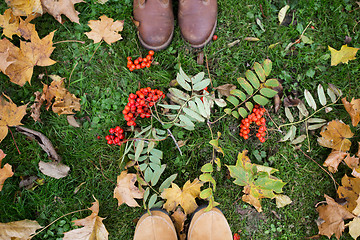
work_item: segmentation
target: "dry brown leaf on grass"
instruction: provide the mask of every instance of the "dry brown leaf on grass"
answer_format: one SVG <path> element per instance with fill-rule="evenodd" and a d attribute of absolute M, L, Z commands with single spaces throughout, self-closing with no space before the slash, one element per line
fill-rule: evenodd
<path fill-rule="evenodd" d="M 3 35 L 11 39 L 13 35 L 18 35 L 19 23 L 19 17 L 13 15 L 13 13 L 11 9 L 6 9 L 3 15 L 0 15 L 0 27 L 4 28 L 3 29 Z"/>
<path fill-rule="evenodd" d="M 38 221 L 26 220 L 20 220 L 22 221 L 18 221 L 6 223 L 0 223 L 0 239 L 3 240 L 23 240 L 30 239 L 31 235 L 35 233 L 36 230 L 42 228 L 37 222 Z"/>
<path fill-rule="evenodd" d="M 341 99 L 344 106 L 346 110 L 349 114 L 351 118 L 353 127 L 354 126 L 357 126 L 360 121 L 360 99 L 355 99 L 353 98 L 350 103 L 345 99 L 347 98 L 342 98 L 344 99 Z"/>
<path fill-rule="evenodd" d="M 9 7 L 11 7 L 14 14 L 14 15 L 19 16 L 28 16 L 34 13 L 37 13 L 42 14 L 43 12 L 42 5 L 40 0 L 5 0 L 5 1 Z"/>
<path fill-rule="evenodd" d="M 360 217 L 360 195 L 359 197 L 356 201 L 357 205 L 356 207 L 352 212 L 354 215 Z"/>
<path fill-rule="evenodd" d="M 185 214 L 190 214 L 195 211 L 195 210 L 198 206 L 195 200 L 196 197 L 199 197 L 200 191 L 200 189 L 203 184 L 202 182 L 197 179 L 193 179 L 195 180 L 191 183 L 189 179 L 184 185 L 182 190 L 174 183 L 172 183 L 172 187 L 164 190 L 161 195 L 162 198 L 167 200 L 164 205 L 163 207 L 169 212 L 175 210 L 176 207 L 180 204 L 180 205 L 184 210 Z"/>
<path fill-rule="evenodd" d="M 108 17 L 104 15 L 100 17 L 100 20 L 90 20 L 88 25 L 92 30 L 89 32 L 85 33 L 88 37 L 90 39 L 94 40 L 94 43 L 97 43 L 103 40 L 110 45 L 115 42 L 122 39 L 122 36 L 117 33 L 123 30 L 124 20 L 118 20 L 114 22 L 112 18 L 108 18 Z"/>
<path fill-rule="evenodd" d="M 359 167 L 359 158 L 354 156 L 352 158 L 349 153 L 344 160 L 344 161 L 349 168 L 353 169 Z"/>
<path fill-rule="evenodd" d="M 41 0 L 44 12 L 46 12 L 52 15 L 56 20 L 62 24 L 63 22 L 61 16 L 62 14 L 68 17 L 71 21 L 79 24 L 79 19 L 78 14 L 80 13 L 76 11 L 74 5 L 75 4 L 80 3 L 85 1 L 82 0 Z"/>
<path fill-rule="evenodd" d="M 347 45 L 343 45 L 339 51 L 329 46 L 328 47 L 331 53 L 331 66 L 335 66 L 339 64 L 340 63 L 344 63 L 348 64 L 348 61 L 356 59 L 355 56 L 359 48 L 348 47 Z"/>
<path fill-rule="evenodd" d="M 338 120 L 334 120 L 330 122 L 329 122 L 326 127 L 324 127 L 320 133 L 322 137 L 318 138 L 318 143 L 322 146 L 326 147 L 345 152 L 349 150 L 351 145 L 351 141 L 347 138 L 352 138 L 354 134 L 351 131 L 350 126 L 349 126 Z"/>
<path fill-rule="evenodd" d="M 357 201 L 359 197 L 360 191 L 360 179 L 356 178 L 352 178 L 345 175 L 342 179 L 342 186 L 339 186 L 337 193 L 340 199 L 345 199 L 346 201 L 343 205 L 349 212 L 353 212 L 353 210 L 358 206 Z"/>
<path fill-rule="evenodd" d="M 0 49 L 0 72 L 1 70 L 4 74 L 8 66 L 12 64 L 13 62 L 14 61 L 9 61 L 7 60 L 10 54 L 9 49 L 10 48 L 5 48 L 7 49 L 2 49 L 2 52 Z"/>
<path fill-rule="evenodd" d="M 319 232 L 320 235 L 324 235 L 330 238 L 334 233 L 338 240 L 341 236 L 345 228 L 344 220 L 354 218 L 354 215 L 349 212 L 343 207 L 337 203 L 330 197 L 325 194 L 327 205 L 322 205 L 316 208 L 319 213 L 319 218 L 317 221 Z"/>
<path fill-rule="evenodd" d="M 337 172 L 338 168 L 338 166 L 340 163 L 340 162 L 344 160 L 344 159 L 348 154 L 348 153 L 336 150 L 332 150 L 332 151 L 328 156 L 323 165 L 323 166 L 328 167 L 329 171 L 333 173 Z"/>
<path fill-rule="evenodd" d="M 15 103 L 13 103 L 9 97 L 4 94 L 3 95 L 10 101 L 6 101 L 4 97 L 0 96 L 0 142 L 5 138 L 8 133 L 8 128 L 9 126 L 13 126 L 22 125 L 21 121 L 22 119 L 26 114 L 26 109 L 27 105 L 28 104 L 17 107 Z"/>
<path fill-rule="evenodd" d="M 91 203 L 94 205 L 88 210 L 92 210 L 92 214 L 89 216 L 85 218 L 72 221 L 76 226 L 84 226 L 81 228 L 75 229 L 64 233 L 64 237 L 63 240 L 107 240 L 108 238 L 108 232 L 105 227 L 105 226 L 102 222 L 104 218 L 102 218 L 98 216 L 99 210 L 99 202 L 95 198 L 95 202 Z"/>
<path fill-rule="evenodd" d="M 221 95 L 223 95 L 227 97 L 229 97 L 231 95 L 230 92 L 235 89 L 236 89 L 236 86 L 232 84 L 225 84 L 220 86 L 219 86 L 215 88 L 214 89 L 219 91 Z"/>
<path fill-rule="evenodd" d="M 360 235 L 360 217 L 357 217 L 353 219 L 354 220 L 350 222 L 346 225 L 349 226 L 349 234 L 354 238 L 352 239 L 357 239 Z"/>
<path fill-rule="evenodd" d="M 131 207 L 137 207 L 140 205 L 136 202 L 135 198 L 138 199 L 142 199 L 144 194 L 144 190 L 140 190 L 139 188 L 135 186 L 135 184 L 137 180 L 137 175 L 135 174 L 129 173 L 128 175 L 127 171 L 122 171 L 120 175 L 117 178 L 117 185 L 115 189 L 114 190 L 114 196 L 118 201 L 118 206 L 119 206 L 124 203 Z"/>
<path fill-rule="evenodd" d="M 5 158 L 6 154 L 0 149 L 0 191 L 2 190 L 4 182 L 7 178 L 12 177 L 14 173 L 12 170 L 12 166 L 11 165 L 7 163 L 2 167 L 1 166 L 2 159 Z M 1 237 L 1 233 L 0 231 L 0 235 Z"/>
<path fill-rule="evenodd" d="M 40 161 L 38 165 L 39 165 L 39 170 L 44 174 L 51 177 L 58 179 L 62 178 L 67 176 L 70 170 L 70 167 L 67 166 L 58 162 L 46 162 Z"/>
<path fill-rule="evenodd" d="M 186 215 L 185 214 L 181 209 L 182 208 L 178 207 L 171 216 L 172 219 L 174 223 L 174 225 L 179 237 L 179 240 L 185 240 L 186 238 L 186 234 L 183 232 L 184 228 L 184 224 L 186 219 Z"/>

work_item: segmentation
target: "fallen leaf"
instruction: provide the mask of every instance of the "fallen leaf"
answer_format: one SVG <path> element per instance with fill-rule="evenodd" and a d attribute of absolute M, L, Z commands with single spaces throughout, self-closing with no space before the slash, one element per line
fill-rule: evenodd
<path fill-rule="evenodd" d="M 292 203 L 292 200 L 286 195 L 280 194 L 276 194 L 275 197 L 276 201 L 276 205 L 279 209 L 280 208 Z"/>
<path fill-rule="evenodd" d="M 45 98 L 42 97 L 45 95 L 43 95 L 38 91 L 34 93 L 35 97 L 35 103 L 30 106 L 31 110 L 31 115 L 30 115 L 34 120 L 36 123 L 37 121 L 41 122 L 40 115 L 40 111 L 43 101 L 44 103 Z"/>
<path fill-rule="evenodd" d="M 102 221 L 105 219 L 98 216 L 99 210 L 99 202 L 95 198 L 95 202 L 91 203 L 94 205 L 88 210 L 92 210 L 92 214 L 86 218 L 74 220 L 71 222 L 73 222 L 75 226 L 83 226 L 83 228 L 80 228 L 69 231 L 64 233 L 64 237 L 63 240 L 107 240 L 108 238 L 108 232 L 105 227 L 105 226 Z"/>
<path fill-rule="evenodd" d="M 59 99 L 60 98 L 56 99 L 52 106 L 52 108 L 53 112 L 59 114 L 59 115 L 64 114 L 74 114 L 73 110 L 74 111 L 80 111 L 80 107 L 81 107 L 80 103 L 80 99 L 75 97 L 75 95 L 68 92 L 67 91 L 66 95 Z"/>
<path fill-rule="evenodd" d="M 281 25 L 283 22 L 285 18 L 286 14 L 286 13 L 290 7 L 289 5 L 286 5 L 282 8 L 281 8 L 278 14 L 279 25 Z"/>
<path fill-rule="evenodd" d="M 245 37 L 244 40 L 246 41 L 255 42 L 260 41 L 260 39 L 255 37 Z"/>
<path fill-rule="evenodd" d="M 342 122 L 338 120 L 334 120 L 330 122 L 329 122 L 326 127 L 324 127 L 320 133 L 322 137 L 318 138 L 318 143 L 322 146 L 345 152 L 349 150 L 351 145 L 351 141 L 347 138 L 352 138 L 354 134 L 351 131 L 350 127 Z"/>
<path fill-rule="evenodd" d="M 37 221 L 27 220 L 28 219 L 24 220 L 6 223 L 0 223 L 0 239 L 3 240 L 7 240 L 12 239 L 16 240 L 17 239 L 21 240 L 30 239 L 30 236 L 35 233 L 36 230 L 42 228 L 38 223 Z"/>
<path fill-rule="evenodd" d="M 358 150 L 356 154 L 357 157 L 360 157 L 360 142 L 358 142 Z"/>
<path fill-rule="evenodd" d="M 4 28 L 3 29 L 3 35 L 11 39 L 13 35 L 18 35 L 19 21 L 20 18 L 16 16 L 14 16 L 11 9 L 6 9 L 3 15 L 0 15 L 0 27 Z"/>
<path fill-rule="evenodd" d="M 36 180 L 39 179 L 37 176 L 26 176 L 24 177 L 20 176 L 21 180 L 19 184 L 19 188 L 23 188 L 23 187 L 27 189 L 31 189 L 34 185 Z"/>
<path fill-rule="evenodd" d="M 174 223 L 175 228 L 179 237 L 179 240 L 184 240 L 186 239 L 186 235 L 183 231 L 184 229 L 184 225 L 186 218 L 186 216 L 184 212 L 178 207 L 171 216 L 172 219 Z"/>
<path fill-rule="evenodd" d="M 10 8 L 11 6 L 14 15 L 19 16 L 28 16 L 32 14 L 33 13 L 37 13 L 42 14 L 43 12 L 42 5 L 40 0 L 5 0 L 5 1 Z"/>
<path fill-rule="evenodd" d="M 334 233 L 338 240 L 345 228 L 344 220 L 353 218 L 354 216 L 343 207 L 337 203 L 330 197 L 325 194 L 327 205 L 322 205 L 316 208 L 319 213 L 319 218 L 323 220 L 318 222 L 319 235 L 326 235 L 329 239 Z"/>
<path fill-rule="evenodd" d="M 356 168 L 354 168 L 352 172 L 352 175 L 357 178 L 360 178 L 360 167 Z"/>
<path fill-rule="evenodd" d="M 344 106 L 346 110 L 349 114 L 351 118 L 352 122 L 352 124 L 354 127 L 357 126 L 360 121 L 360 99 L 355 99 L 353 98 L 350 103 L 346 100 L 346 97 L 341 99 Z"/>
<path fill-rule="evenodd" d="M 36 15 L 35 15 L 27 17 L 25 20 L 22 20 L 20 17 L 20 22 L 18 30 L 18 35 L 22 37 L 27 40 L 31 40 L 32 37 L 38 37 L 38 34 L 35 28 L 35 25 L 30 23 L 31 20 L 35 18 Z"/>
<path fill-rule="evenodd" d="M 236 86 L 232 84 L 226 84 L 219 86 L 213 89 L 218 90 L 220 94 L 225 96 L 228 97 L 231 95 L 230 92 L 231 91 L 237 88 L 236 87 Z"/>
<path fill-rule="evenodd" d="M 61 163 L 55 162 L 46 162 L 40 161 L 39 164 L 39 170 L 44 174 L 51 177 L 58 179 L 62 178 L 67 176 L 71 168 Z"/>
<path fill-rule="evenodd" d="M 323 166 L 328 167 L 329 171 L 333 173 L 337 172 L 338 164 L 339 166 L 340 162 L 344 160 L 344 159 L 348 154 L 345 152 L 340 151 L 336 150 L 332 150 L 332 151 L 328 156 L 323 165 Z"/>
<path fill-rule="evenodd" d="M 352 221 L 348 223 L 349 229 L 349 233 L 353 239 L 357 239 L 360 235 L 360 217 L 355 217 Z"/>
<path fill-rule="evenodd" d="M 200 51 L 197 56 L 197 64 L 199 65 L 203 65 L 204 63 L 204 52 L 202 51 Z"/>
<path fill-rule="evenodd" d="M 13 126 L 22 125 L 21 121 L 22 119 L 26 114 L 26 110 L 27 104 L 18 107 L 13 103 L 9 97 L 4 94 L 3 95 L 10 101 L 6 101 L 1 95 L 0 98 L 0 142 L 5 138 L 8 132 L 8 127 Z"/>
<path fill-rule="evenodd" d="M 346 175 L 342 178 L 341 184 L 342 182 L 342 186 L 339 186 L 337 192 L 339 198 L 347 200 L 346 201 L 346 203 L 341 205 L 344 207 L 350 212 L 351 212 L 356 208 L 357 204 L 357 202 L 356 202 L 359 197 L 360 191 L 360 179 L 356 178 L 351 178 Z"/>
<path fill-rule="evenodd" d="M 328 47 L 331 53 L 331 66 L 335 66 L 339 64 L 340 63 L 344 63 L 348 64 L 348 61 L 356 59 L 355 56 L 359 48 L 348 47 L 347 45 L 343 45 L 339 51 L 329 46 Z"/>
<path fill-rule="evenodd" d="M 103 40 L 110 45 L 115 42 L 122 39 L 122 37 L 118 32 L 123 30 L 124 20 L 120 21 L 121 20 L 118 20 L 114 22 L 113 19 L 107 17 L 107 16 L 104 15 L 100 17 L 100 20 L 90 20 L 88 25 L 92 30 L 92 31 L 85 33 L 90 39 L 94 40 L 94 43 L 97 43 Z"/>
<path fill-rule="evenodd" d="M 360 195 L 356 202 L 357 203 L 356 207 L 352 212 L 354 215 L 359 217 L 360 215 Z"/>
<path fill-rule="evenodd" d="M 12 171 L 12 167 L 11 165 L 7 163 L 1 168 L 1 164 L 3 157 L 4 159 L 6 155 L 0 148 L 0 191 L 1 191 L 4 184 L 4 181 L 8 178 L 13 176 L 14 172 Z M 0 238 L 1 236 L 1 231 L 0 233 Z"/>
<path fill-rule="evenodd" d="M 75 120 L 74 115 L 68 115 L 67 118 L 67 122 L 68 120 L 69 125 L 77 128 L 80 127 L 80 124 Z"/>
<path fill-rule="evenodd" d="M 12 64 L 15 61 L 7 61 L 8 58 L 10 54 L 9 49 L 10 48 L 7 48 L 3 51 L 0 50 L 0 69 L 4 74 L 8 66 Z"/>
<path fill-rule="evenodd" d="M 164 189 L 164 190 L 161 195 L 162 198 L 167 200 L 164 205 L 163 207 L 169 212 L 175 210 L 175 209 L 180 203 L 180 206 L 184 209 L 185 215 L 190 214 L 195 211 L 198 206 L 195 200 L 196 197 L 199 197 L 200 192 L 200 188 L 204 184 L 197 179 L 193 179 L 195 180 L 191 183 L 189 179 L 184 185 L 182 190 L 179 188 L 177 184 L 173 183 L 171 188 Z"/>
<path fill-rule="evenodd" d="M 74 7 L 74 4 L 84 2 L 83 0 L 41 0 L 44 12 L 45 13 L 46 12 L 52 15 L 58 22 L 62 24 L 62 20 L 61 16 L 62 14 L 68 17 L 71 21 L 79 24 L 79 19 L 78 14 L 80 13 L 76 11 Z"/>
<path fill-rule="evenodd" d="M 347 166 L 351 168 L 351 169 L 356 168 L 359 166 L 359 158 L 354 156 L 352 157 L 348 154 L 344 160 L 344 161 L 347 165 Z"/>
<path fill-rule="evenodd" d="M 227 46 L 230 47 L 232 47 L 239 43 L 241 41 L 238 39 L 234 41 L 230 43 L 229 42 Z"/>
<path fill-rule="evenodd" d="M 297 98 L 294 98 L 294 99 L 290 97 L 285 97 L 284 100 L 284 106 L 287 107 L 291 107 L 299 105 L 301 102 L 301 100 Z"/>
<path fill-rule="evenodd" d="M 117 185 L 115 189 L 114 190 L 114 196 L 118 201 L 118 206 L 119 206 L 124 203 L 131 207 L 137 207 L 140 205 L 135 201 L 135 197 L 137 199 L 142 199 L 144 194 L 144 190 L 142 188 L 141 190 L 135 186 L 135 182 L 137 181 L 137 177 L 136 174 L 128 174 L 127 171 L 122 171 L 120 175 L 117 178 Z"/>

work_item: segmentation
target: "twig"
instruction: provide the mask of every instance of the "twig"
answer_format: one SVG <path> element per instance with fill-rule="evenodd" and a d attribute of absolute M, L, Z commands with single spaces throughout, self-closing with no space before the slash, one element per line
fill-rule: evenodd
<path fill-rule="evenodd" d="M 101 40 L 95 50 L 91 57 L 87 63 L 88 64 L 92 59 L 94 55 L 97 51 L 103 41 L 104 40 Z"/>
<path fill-rule="evenodd" d="M 277 129 L 279 129 L 278 125 L 277 125 L 270 115 L 267 109 L 265 109 L 266 115 L 266 116 L 270 118 L 270 119 L 273 123 Z"/>
<path fill-rule="evenodd" d="M 266 18 L 267 18 L 264 13 L 263 9 L 262 4 L 259 4 L 260 9 L 263 17 Z"/>
<path fill-rule="evenodd" d="M 329 172 L 325 169 L 318 163 L 313 159 L 309 156 L 303 151 L 299 148 L 297 149 L 300 150 L 304 155 L 305 156 L 311 160 L 315 163 L 324 171 L 330 176 L 334 183 L 335 190 L 337 190 L 337 185 L 340 186 Z"/>
<path fill-rule="evenodd" d="M 213 85 L 210 73 L 208 62 L 207 56 L 205 52 L 204 52 L 206 64 L 207 69 L 210 81 L 211 85 L 211 88 L 213 88 Z"/>
<path fill-rule="evenodd" d="M 116 184 L 111 180 L 105 176 L 102 169 L 103 169 L 101 163 L 101 158 L 99 157 L 100 170 L 104 178 L 106 179 L 115 185 L 118 185 Z"/>
<path fill-rule="evenodd" d="M 61 41 L 53 43 L 53 45 L 61 43 L 73 42 L 82 43 L 80 44 L 85 44 L 85 42 L 84 41 L 74 40 L 65 40 Z"/>
<path fill-rule="evenodd" d="M 211 124 L 208 120 L 207 122 L 207 125 L 209 128 L 211 135 L 211 139 L 214 140 L 213 133 L 211 128 Z M 215 149 L 213 145 L 212 151 L 213 149 L 211 163 L 212 165 L 214 162 L 215 157 L 216 159 L 215 154 Z"/>
<path fill-rule="evenodd" d="M 71 72 L 69 78 L 69 85 L 70 87 L 70 83 L 73 72 L 78 64 L 78 63 L 77 61 Z"/>
<path fill-rule="evenodd" d="M 322 202 L 318 202 L 315 206 L 316 209 L 318 205 L 321 204 L 326 204 L 328 202 L 324 201 L 320 201 Z"/>
<path fill-rule="evenodd" d="M 77 210 L 66 214 L 58 218 L 46 226 L 44 227 L 38 232 L 31 236 L 30 237 L 29 239 L 31 239 L 35 236 L 37 235 L 50 226 L 54 223 L 62 218 L 71 214 L 83 211 L 90 210 L 88 209 L 80 209 L 82 210 Z"/>
<path fill-rule="evenodd" d="M 9 126 L 7 126 L 11 134 L 15 145 L 18 151 L 19 155 L 21 155 L 21 153 L 16 143 L 15 139 L 11 130 Z"/>

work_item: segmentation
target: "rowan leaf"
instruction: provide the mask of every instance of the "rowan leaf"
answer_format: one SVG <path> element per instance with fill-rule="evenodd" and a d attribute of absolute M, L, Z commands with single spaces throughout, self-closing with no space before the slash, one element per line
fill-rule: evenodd
<path fill-rule="evenodd" d="M 352 99 L 351 102 L 347 102 L 346 97 L 341 99 L 344 106 L 346 110 L 349 114 L 351 118 L 352 122 L 352 124 L 354 127 L 357 126 L 360 121 L 360 99 Z"/>
<path fill-rule="evenodd" d="M 321 137 L 317 139 L 319 144 L 322 146 L 345 152 L 349 150 L 351 145 L 351 141 L 347 138 L 352 138 L 354 134 L 351 131 L 350 127 L 342 122 L 337 120 L 332 120 L 334 121 L 329 122 L 327 126 L 320 132 Z"/>
<path fill-rule="evenodd" d="M 359 48 L 348 47 L 347 45 L 343 45 L 339 51 L 329 46 L 328 47 L 331 53 L 331 66 L 335 66 L 339 64 L 340 63 L 344 63 L 348 64 L 348 61 L 356 59 L 355 56 Z"/>
<path fill-rule="evenodd" d="M 325 106 L 327 102 L 326 97 L 324 90 L 324 89 L 321 84 L 319 84 L 317 90 L 318 95 L 320 103 L 323 106 Z"/>
<path fill-rule="evenodd" d="M 84 226 L 81 228 L 75 229 L 64 233 L 64 237 L 63 240 L 75 240 L 73 239 L 82 240 L 94 240 L 92 239 L 101 240 L 107 240 L 108 238 L 108 232 L 105 227 L 105 226 L 102 222 L 104 218 L 102 218 L 98 216 L 99 210 L 99 202 L 95 198 L 95 202 L 91 203 L 94 205 L 88 210 L 92 210 L 92 214 L 86 218 L 74 220 L 71 222 L 73 222 L 75 226 Z"/>
<path fill-rule="evenodd" d="M 245 73 L 245 75 L 247 79 L 252 85 L 255 89 L 258 89 L 260 86 L 260 82 L 254 72 L 250 70 L 247 70 Z"/>
<path fill-rule="evenodd" d="M 35 233 L 36 230 L 41 228 L 37 221 L 29 220 L 24 220 L 6 223 L 0 223 L 0 239 L 4 240 L 7 239 L 30 239 L 31 235 Z"/>
<path fill-rule="evenodd" d="M 6 154 L 4 154 L 3 150 L 0 149 L 0 191 L 1 191 L 4 184 L 4 181 L 8 178 L 13 176 L 14 172 L 12 171 L 12 167 L 11 165 L 7 163 L 2 167 L 1 166 L 2 159 L 5 158 Z M 0 236 L 1 238 L 1 233 Z M 1 226 L 0 228 L 1 230 Z"/>
<path fill-rule="evenodd" d="M 107 16 L 103 15 L 102 15 L 99 20 L 90 20 L 88 25 L 92 30 L 89 32 L 85 33 L 89 39 L 93 39 L 95 44 L 103 40 L 110 45 L 115 42 L 122 39 L 122 37 L 118 32 L 122 31 L 123 30 L 124 20 L 120 21 L 121 20 L 118 20 L 114 22 L 112 18 L 108 18 Z"/>
<path fill-rule="evenodd" d="M 141 190 L 135 186 L 136 180 L 137 182 L 137 178 L 136 174 L 128 174 L 127 171 L 122 171 L 120 175 L 117 178 L 117 185 L 115 189 L 114 190 L 114 196 L 118 201 L 118 206 L 119 206 L 124 203 L 131 207 L 137 207 L 140 205 L 135 201 L 135 197 L 137 199 L 142 199 L 143 197 L 144 191 L 142 188 Z"/>
<path fill-rule="evenodd" d="M 280 194 L 276 194 L 275 197 L 276 201 L 276 205 L 279 209 L 280 208 L 292 203 L 292 200 L 286 195 Z"/>
<path fill-rule="evenodd" d="M 183 189 L 181 189 L 174 183 L 172 183 L 172 187 L 164 190 L 161 195 L 162 198 L 167 200 L 164 205 L 163 207 L 169 212 L 175 210 L 175 208 L 179 205 L 183 208 L 186 215 L 191 213 L 194 212 L 198 205 L 196 203 L 195 198 L 199 197 L 200 191 L 200 189 L 203 184 L 204 183 L 200 182 L 197 178 L 192 182 L 188 181 L 184 184 Z"/>
<path fill-rule="evenodd" d="M 61 16 L 62 14 L 68 17 L 71 21 L 79 24 L 79 19 L 78 14 L 80 13 L 76 11 L 74 7 L 74 4 L 84 2 L 83 0 L 41 0 L 41 1 L 43 8 L 44 13 L 46 12 L 53 16 L 58 22 L 62 24 L 63 22 Z"/>
<path fill-rule="evenodd" d="M 281 25 L 285 18 L 286 14 L 286 13 L 290 7 L 289 5 L 286 5 L 282 8 L 281 8 L 278 14 L 279 25 Z"/>

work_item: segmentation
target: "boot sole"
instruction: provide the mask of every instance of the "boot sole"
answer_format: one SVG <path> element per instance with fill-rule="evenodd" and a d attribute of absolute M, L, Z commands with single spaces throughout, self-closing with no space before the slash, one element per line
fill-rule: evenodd
<path fill-rule="evenodd" d="M 162 50 L 169 46 L 171 42 L 173 37 L 174 29 L 173 29 L 169 38 L 165 43 L 160 46 L 154 47 L 155 46 L 151 46 L 145 43 L 141 37 L 139 33 L 140 32 L 137 32 L 138 38 L 142 46 L 146 48 L 147 49 L 151 50 L 158 51 Z"/>

